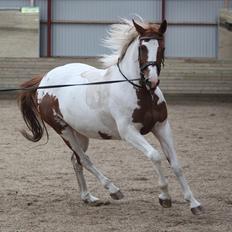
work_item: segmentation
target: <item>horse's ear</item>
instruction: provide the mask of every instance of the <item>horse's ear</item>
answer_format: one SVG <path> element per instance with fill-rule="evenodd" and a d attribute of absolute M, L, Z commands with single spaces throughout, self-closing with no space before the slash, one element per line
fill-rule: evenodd
<path fill-rule="evenodd" d="M 137 32 L 141 35 L 145 33 L 146 30 L 140 25 L 137 23 L 136 23 L 134 19 L 132 20 Z"/>
<path fill-rule="evenodd" d="M 160 26 L 159 31 L 160 33 L 164 34 L 166 32 L 167 26 L 167 21 L 165 20 L 164 19 Z"/>

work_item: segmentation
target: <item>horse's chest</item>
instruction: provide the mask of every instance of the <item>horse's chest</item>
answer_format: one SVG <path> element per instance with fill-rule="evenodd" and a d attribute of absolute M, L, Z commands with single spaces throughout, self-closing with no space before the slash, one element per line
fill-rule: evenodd
<path fill-rule="evenodd" d="M 153 99 L 151 95 L 147 90 L 142 89 L 137 91 L 138 102 L 139 108 L 136 108 L 133 112 L 132 116 L 134 124 L 135 123 L 140 123 L 142 124 L 142 128 L 140 129 L 140 133 L 142 134 L 146 134 L 150 132 L 156 123 L 157 122 L 163 122 L 167 117 L 167 109 L 165 101 L 158 103 L 159 98 L 157 95 L 153 94 Z"/>

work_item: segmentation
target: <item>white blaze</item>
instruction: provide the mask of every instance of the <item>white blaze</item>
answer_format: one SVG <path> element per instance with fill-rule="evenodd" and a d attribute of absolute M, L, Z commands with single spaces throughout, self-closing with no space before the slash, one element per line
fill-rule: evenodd
<path fill-rule="evenodd" d="M 147 42 L 146 41 L 142 41 L 142 44 L 146 46 L 148 51 L 148 60 L 146 61 L 156 61 L 157 55 L 157 53 L 159 45 L 157 40 L 152 39 Z M 158 81 L 158 77 L 157 68 L 156 66 L 151 66 L 151 64 L 148 68 L 149 72 L 148 77 L 152 84 L 156 85 Z"/>

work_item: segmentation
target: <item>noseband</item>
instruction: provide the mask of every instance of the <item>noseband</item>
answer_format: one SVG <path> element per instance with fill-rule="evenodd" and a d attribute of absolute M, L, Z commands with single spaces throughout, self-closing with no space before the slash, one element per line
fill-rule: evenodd
<path fill-rule="evenodd" d="M 138 88 L 142 88 L 145 86 L 149 86 L 147 87 L 151 88 L 150 84 L 149 79 L 146 78 L 144 72 L 145 69 L 150 66 L 156 66 L 158 75 L 159 76 L 161 69 L 161 64 L 165 65 L 164 64 L 164 47 L 161 51 L 160 57 L 158 57 L 158 50 L 157 53 L 157 58 L 159 58 L 160 59 L 155 59 L 158 61 L 147 61 L 146 63 L 142 64 L 141 61 L 141 51 L 142 41 L 148 41 L 152 39 L 155 39 L 159 41 L 163 40 L 163 37 L 156 35 L 158 36 L 143 36 L 139 37 L 139 41 L 138 54 L 139 54 L 138 58 L 140 69 L 140 80 L 139 78 L 140 85 L 136 84 L 127 78 L 123 73 L 119 65 L 120 59 L 118 60 L 117 65 L 118 68 L 122 76 L 131 84 L 137 89 Z M 159 85 L 159 79 L 158 81 L 157 86 Z"/>

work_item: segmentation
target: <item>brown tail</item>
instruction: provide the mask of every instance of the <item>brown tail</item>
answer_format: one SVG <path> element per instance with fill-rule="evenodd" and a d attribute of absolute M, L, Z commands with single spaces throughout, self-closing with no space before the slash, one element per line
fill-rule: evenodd
<path fill-rule="evenodd" d="M 36 90 L 30 90 L 19 94 L 18 99 L 19 106 L 24 120 L 29 130 L 32 134 L 32 135 L 28 133 L 24 130 L 21 130 L 22 135 L 29 140 L 35 142 L 39 141 L 42 137 L 45 129 L 45 131 L 48 139 L 48 135 L 46 127 L 38 112 L 36 98 Z M 34 88 L 38 87 L 40 82 L 42 79 L 42 77 L 36 77 L 22 84 L 21 87 L 26 88 Z"/>

